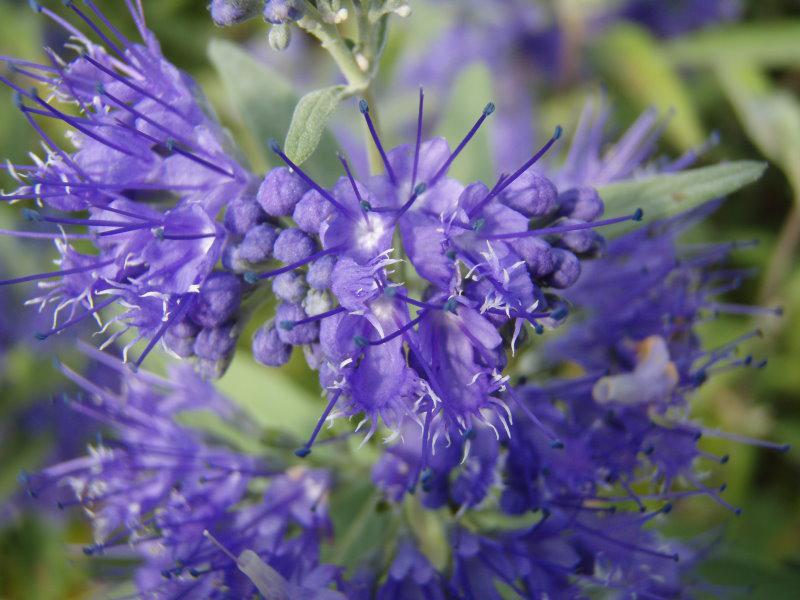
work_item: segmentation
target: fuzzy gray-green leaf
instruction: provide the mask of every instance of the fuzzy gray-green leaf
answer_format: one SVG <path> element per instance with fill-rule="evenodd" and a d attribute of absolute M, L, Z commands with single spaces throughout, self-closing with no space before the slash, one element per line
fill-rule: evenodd
<path fill-rule="evenodd" d="M 611 217 L 632 213 L 639 207 L 644 211 L 644 219 L 648 222 L 669 217 L 696 207 L 707 201 L 727 195 L 757 180 L 767 167 L 764 163 L 755 161 L 737 161 L 684 171 L 679 173 L 660 175 L 605 185 L 598 190 L 606 205 L 606 215 Z M 604 230 L 605 235 L 622 233 L 636 226 L 636 222 L 625 222 Z"/>
<path fill-rule="evenodd" d="M 301 164 L 307 160 L 318 147 L 331 116 L 338 106 L 345 94 L 345 86 L 337 85 L 310 92 L 302 97 L 296 106 L 286 138 L 284 151 L 296 164 Z"/>

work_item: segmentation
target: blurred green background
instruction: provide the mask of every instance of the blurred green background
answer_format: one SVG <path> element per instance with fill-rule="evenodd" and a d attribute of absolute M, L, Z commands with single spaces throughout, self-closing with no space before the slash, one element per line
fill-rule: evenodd
<path fill-rule="evenodd" d="M 735 194 L 693 237 L 700 240 L 759 240 L 759 246 L 735 253 L 734 267 L 758 267 L 755 277 L 730 296 L 730 301 L 783 306 L 783 318 L 724 317 L 706 326 L 707 345 L 718 345 L 757 325 L 765 335 L 749 348 L 756 356 L 769 358 L 768 367 L 716 377 L 706 385 L 696 403 L 696 415 L 726 431 L 793 444 L 791 452 L 781 454 L 723 441 L 706 442 L 708 451 L 731 454 L 729 464 L 715 468 L 710 481 L 728 483 L 727 501 L 744 509 L 737 519 L 709 500 L 683 503 L 669 528 L 679 536 L 712 529 L 712 555 L 701 570 L 711 581 L 728 587 L 708 589 L 709 597 L 736 595 L 761 598 L 800 598 L 800 262 L 800 0 L 753 0 L 746 3 L 742 22 L 662 42 L 631 26 L 611 29 L 581 48 L 595 75 L 541 91 L 537 115 L 543 131 L 560 122 L 569 133 L 583 100 L 603 82 L 615 108 L 614 123 L 622 127 L 649 105 L 678 109 L 665 136 L 664 151 L 677 154 L 718 130 L 722 142 L 702 160 L 709 163 L 727 159 L 760 158 L 771 165 L 761 181 Z M 49 401 L 64 385 L 49 363 L 48 351 L 71 352 L 67 342 L 56 348 L 32 342 L 31 311 L 20 306 L 27 290 L 0 289 L 0 504 L 0 599 L 105 598 L 108 592 L 92 583 L 93 563 L 79 551 L 91 534 L 77 516 L 57 511 L 22 495 L 16 479 L 21 470 L 35 470 L 54 453 L 80 450 L 82 430 L 59 418 L 64 413 Z M 149 27 L 159 36 L 166 56 L 196 78 L 257 169 L 266 163 L 234 112 L 205 51 L 210 39 L 225 37 L 248 45 L 257 56 L 269 58 L 266 28 L 256 22 L 230 30 L 215 29 L 207 14 L 204 0 L 144 0 Z M 378 81 L 378 103 L 389 132 L 415 109 L 380 93 L 391 88 L 390 73 L 405 48 L 418 48 L 437 36 L 452 17 L 446 9 L 416 1 L 412 18 L 396 22 L 385 58 L 385 74 Z M 39 59 L 42 45 L 58 45 L 57 34 L 21 0 L 0 0 L 0 54 Z M 37 144 L 23 118 L 12 108 L 10 92 L 0 91 L 0 147 L 5 158 L 20 159 Z M 244 365 L 223 380 L 225 390 L 241 397 L 258 377 L 313 395 L 313 381 L 295 361 L 287 373 L 250 372 Z M 50 248 L 0 238 L 0 273 L 25 273 L 48 263 Z M 467 86 L 473 107 L 461 108 L 440 127 L 461 132 L 491 94 L 489 79 L 468 71 L 458 85 Z M 326 56 L 310 48 L 298 86 L 317 75 L 325 86 L 333 75 Z M 121 25 L 128 23 L 121 0 L 97 3 Z M 0 227 L 12 227 L 19 213 L 5 207 L 0 211 Z M 579 12 L 581 0 L 568 0 Z"/>

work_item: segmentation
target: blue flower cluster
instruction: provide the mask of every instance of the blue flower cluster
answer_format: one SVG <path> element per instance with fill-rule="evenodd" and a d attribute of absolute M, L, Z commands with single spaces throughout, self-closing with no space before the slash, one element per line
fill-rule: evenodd
<path fill-rule="evenodd" d="M 714 313 L 756 310 L 719 301 L 745 274 L 721 267 L 734 245 L 681 246 L 677 236 L 714 208 L 713 204 L 606 241 L 602 227 L 642 219 L 642 211 L 608 217 L 596 186 L 649 170 L 659 130 L 656 114 L 646 112 L 612 148 L 603 152 L 607 111 L 589 105 L 559 170 L 547 170 L 539 163 L 563 135 L 559 127 L 545 144 L 490 184 L 460 182 L 448 175 L 451 166 L 496 108 L 489 103 L 456 146 L 423 136 L 424 95 L 420 90 L 416 136 L 411 144 L 385 149 L 366 101 L 358 105 L 384 172 L 359 179 L 341 155 L 342 175 L 331 188 L 318 184 L 273 141 L 270 148 L 284 164 L 260 178 L 247 170 L 191 80 L 164 59 L 137 3 L 126 1 L 144 43 L 131 42 L 88 0 L 66 6 L 103 44 L 94 43 L 59 14 L 35 3 L 35 8 L 70 32 L 80 55 L 68 61 L 50 52 L 50 65 L 5 58 L 15 74 L 0 79 L 14 90 L 17 107 L 42 138 L 43 157 L 5 167 L 19 185 L 2 199 L 37 203 L 22 213 L 44 231 L 17 233 L 55 241 L 59 270 L 0 282 L 6 284 L 40 281 L 41 294 L 32 302 L 53 313 L 54 327 L 39 337 L 46 338 L 92 317 L 100 322 L 104 348 L 122 339 L 124 359 L 137 342 L 145 344 L 135 368 L 158 343 L 198 367 L 179 366 L 166 378 L 132 368 L 94 347 L 82 346 L 90 358 L 113 369 L 112 383 L 99 383 L 59 363 L 62 373 L 85 392 L 68 405 L 109 430 L 82 456 L 22 477 L 32 497 L 58 496 L 58 507 L 79 506 L 93 522 L 94 541 L 85 554 L 137 558 L 135 581 L 143 597 L 439 599 L 578 598 L 602 589 L 620 597 L 667 598 L 689 594 L 684 577 L 696 550 L 662 538 L 652 526 L 685 497 L 706 496 L 737 513 L 722 497 L 723 487 L 704 482 L 697 463 L 728 461 L 699 448 L 703 436 L 726 436 L 689 420 L 689 398 L 710 376 L 729 369 L 764 366 L 736 352 L 751 334 L 718 348 L 703 349 L 695 326 Z M 222 374 L 236 351 L 237 340 L 261 295 L 276 298 L 274 316 L 255 331 L 251 353 L 263 366 L 284 366 L 297 345 L 318 375 L 327 402 L 308 440 L 293 454 L 239 447 L 232 439 L 182 423 L 187 410 L 210 412 L 240 439 L 259 438 L 251 423 L 207 381 Z M 356 574 L 322 560 L 322 550 L 335 534 L 326 506 L 344 484 L 319 451 L 307 460 L 325 422 L 354 417 L 365 442 L 380 433 L 387 445 L 371 469 L 372 481 L 399 527 Z M 225 25 L 260 14 L 276 24 L 300 17 L 298 2 L 231 0 L 211 3 L 213 19 Z M 421 541 L 399 506 L 414 504 L 441 521 L 449 545 L 442 565 Z M 541 378 L 519 377 L 519 349 L 560 325 L 576 312 L 560 336 L 545 336 Z M 69 127 L 72 150 L 61 149 L 39 123 L 54 118 Z M 698 156 L 695 151 L 657 168 L 664 172 L 683 170 Z M 49 89 L 47 99 L 17 82 L 23 77 Z"/>

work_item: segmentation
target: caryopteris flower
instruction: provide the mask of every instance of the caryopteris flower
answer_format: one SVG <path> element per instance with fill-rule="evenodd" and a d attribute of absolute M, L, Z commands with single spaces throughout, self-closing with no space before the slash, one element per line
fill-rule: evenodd
<path fill-rule="evenodd" d="M 457 145 L 424 136 L 421 90 L 413 143 L 386 148 L 366 100 L 358 105 L 381 168 L 362 178 L 341 154 L 341 178 L 323 187 L 274 140 L 269 146 L 284 164 L 258 178 L 245 169 L 192 81 L 164 59 L 136 1 L 125 0 L 143 43 L 129 40 L 90 1 L 65 3 L 77 26 L 36 2 L 33 6 L 71 34 L 68 59 L 49 52 L 47 65 L 6 58 L 15 73 L 1 80 L 14 90 L 16 105 L 41 138 L 43 155 L 5 168 L 18 185 L 4 200 L 36 202 L 22 211 L 36 230 L 10 234 L 54 241 L 59 269 L 0 283 L 40 282 L 41 294 L 31 302 L 52 311 L 54 323 L 43 339 L 94 317 L 109 343 L 145 344 L 135 366 L 158 344 L 198 367 L 171 368 L 167 378 L 130 368 L 83 342 L 82 351 L 112 372 L 110 381 L 84 375 L 58 362 L 58 369 L 83 391 L 67 405 L 105 429 L 87 454 L 21 477 L 31 496 L 82 509 L 92 522 L 94 539 L 84 553 L 133 560 L 139 596 L 169 598 L 463 599 L 622 597 L 673 598 L 692 593 L 685 574 L 698 555 L 695 548 L 663 538 L 656 526 L 682 499 L 703 495 L 739 514 L 722 496 L 725 486 L 705 476 L 703 466 L 729 461 L 703 449 L 703 437 L 723 437 L 785 451 L 786 446 L 738 438 L 697 424 L 691 418 L 691 395 L 716 373 L 765 364 L 738 351 L 755 331 L 710 350 L 703 345 L 697 326 L 720 313 L 770 313 L 720 300 L 748 274 L 722 265 L 736 244 L 683 245 L 678 236 L 716 207 L 716 202 L 617 237 L 603 238 L 603 226 L 642 220 L 642 211 L 607 215 L 598 187 L 645 174 L 678 172 L 693 163 L 704 147 L 670 161 L 651 161 L 664 123 L 648 111 L 614 144 L 606 144 L 607 107 L 589 103 L 560 165 L 541 161 L 561 139 L 560 126 L 540 149 L 514 143 L 505 126 L 499 135 L 526 154 L 491 184 L 451 178 L 450 168 L 496 108 L 489 102 Z M 262 365 L 282 367 L 298 346 L 318 377 L 326 400 L 305 444 L 300 444 L 278 419 L 267 435 L 205 380 L 222 374 L 235 353 L 238 336 L 265 299 L 272 318 L 256 324 L 251 354 Z M 338 46 L 362 72 L 358 46 L 340 39 L 341 3 L 281 0 L 214 0 L 209 7 L 216 23 L 227 26 L 260 15 L 279 29 L 295 22 Z M 515 34 L 498 40 L 490 59 L 494 65 L 540 21 L 527 12 L 505 22 L 494 3 L 472 3 L 476 13 Z M 385 449 L 344 456 L 353 428 L 323 440 L 337 451 L 311 453 L 325 422 L 353 418 L 363 443 L 384 434 Z M 363 40 L 381 41 L 370 28 L 407 5 L 401 1 L 353 2 Z M 67 129 L 72 148 L 60 148 L 41 124 L 46 118 Z M 519 352 L 540 338 L 536 367 Z M 648 2 L 633 2 L 620 9 L 630 19 Z M 246 394 L 274 393 L 269 384 Z"/>
<path fill-rule="evenodd" d="M 358 182 L 344 157 L 340 157 L 345 175 L 329 190 L 318 185 L 273 142 L 273 151 L 287 164 L 268 173 L 256 197 L 263 210 L 274 217 L 293 215 L 296 225 L 271 233 L 262 260 L 273 257 L 286 264 L 276 269 L 244 273 L 251 285 L 272 278 L 275 294 L 282 299 L 273 321 L 261 327 L 254 340 L 254 355 L 265 364 L 275 365 L 288 360 L 290 346 L 307 345 L 330 401 L 309 441 L 298 453 L 307 455 L 324 421 L 338 414 L 361 415 L 369 438 L 381 423 L 398 432 L 405 421 L 417 422 L 423 431 L 419 442 L 424 461 L 433 452 L 432 445 L 439 436 L 452 442 L 470 434 L 478 423 L 508 431 L 514 394 L 503 371 L 526 325 L 538 333 L 561 322 L 567 313 L 564 303 L 549 292 L 570 287 L 580 274 L 580 257 L 594 254 L 603 242 L 594 229 L 610 223 L 641 219 L 641 211 L 604 220 L 600 201 L 592 214 L 580 209 L 547 178 L 530 169 L 561 137 L 560 127 L 547 143 L 514 171 L 501 176 L 491 189 L 480 182 L 465 186 L 447 175 L 450 166 L 495 108 L 490 103 L 454 150 L 442 138 L 422 141 L 423 96 L 421 92 L 416 143 L 385 150 L 364 101 L 359 105 L 386 172 Z M 238 261 L 248 251 L 246 238 L 231 250 L 232 266 L 239 269 L 252 263 Z"/>
<path fill-rule="evenodd" d="M 235 451 L 175 420 L 184 411 L 207 409 L 239 430 L 246 430 L 248 424 L 231 404 L 187 367 L 174 369 L 167 380 L 143 371 L 133 374 L 114 358 L 85 346 L 85 353 L 119 371 L 115 387 L 104 387 L 86 379 L 66 366 L 59 366 L 63 373 L 86 392 L 68 403 L 73 410 L 105 427 L 108 433 L 89 446 L 87 454 L 22 477 L 32 497 L 56 490 L 59 508 L 80 507 L 92 522 L 95 541 L 83 550 L 90 556 L 113 555 L 140 559 L 135 578 L 141 596 L 154 598 L 250 596 L 263 588 L 263 576 L 272 577 L 271 585 L 309 594 L 327 587 L 336 577 L 337 569 L 319 565 L 319 542 L 331 532 L 326 510 L 330 476 L 326 471 L 294 467 L 290 469 Z M 246 553 L 252 560 L 248 571 L 231 553 Z M 331 598 L 342 598 L 331 591 Z"/>
<path fill-rule="evenodd" d="M 46 64 L 5 58 L 14 75 L 0 79 L 14 91 L 16 106 L 41 138 L 42 156 L 31 155 L 31 164 L 5 164 L 6 171 L 19 183 L 14 191 L 2 194 L 5 202 L 33 200 L 38 210 L 23 209 L 23 216 L 52 230 L 40 236 L 55 241 L 57 270 L 2 281 L 2 285 L 38 281 L 41 293 L 29 302 L 53 312 L 53 328 L 39 335 L 43 339 L 89 317 L 98 320 L 109 343 L 131 329 L 136 334 L 124 350 L 143 339 L 147 344 L 135 362 L 137 366 L 168 330 L 189 315 L 202 315 L 197 324 L 205 328 L 219 327 L 230 320 L 240 301 L 236 285 L 228 280 L 224 302 L 219 296 L 220 281 L 212 276 L 228 232 L 216 219 L 226 205 L 245 196 L 252 179 L 233 156 L 230 143 L 191 79 L 164 59 L 153 35 L 146 29 L 143 14 L 131 2 L 127 3 L 143 42 L 128 40 L 89 0 L 86 11 L 73 2 L 65 3 L 89 34 L 37 2 L 32 6 L 63 28 L 71 36 L 67 50 L 76 54 L 65 59 L 48 50 Z M 57 121 L 66 127 L 72 149 L 62 149 L 42 125 L 42 121 Z M 215 308 L 193 308 L 200 293 L 199 304 Z M 29 89 L 23 78 L 37 86 Z"/>

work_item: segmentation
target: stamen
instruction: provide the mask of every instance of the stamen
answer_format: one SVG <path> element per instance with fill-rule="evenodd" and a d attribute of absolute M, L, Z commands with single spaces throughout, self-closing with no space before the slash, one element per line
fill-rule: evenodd
<path fill-rule="evenodd" d="M 710 310 L 721 313 L 747 315 L 753 315 L 757 316 L 764 315 L 783 316 L 783 311 L 782 307 L 776 307 L 772 308 L 766 307 L 745 305 L 730 303 L 711 303 L 705 306 Z"/>
<path fill-rule="evenodd" d="M 47 279 L 55 277 L 60 277 L 73 274 L 85 272 L 105 267 L 113 263 L 113 259 L 100 262 L 85 266 L 77 267 L 63 270 L 30 275 L 14 279 L 4 280 L 0 280 L 0 285 L 7 285 L 21 283 L 43 279 Z"/>
<path fill-rule="evenodd" d="M 337 153 L 338 158 L 342 164 L 345 171 L 350 182 L 357 199 L 366 223 L 369 225 L 369 221 L 366 216 L 366 212 L 369 212 L 372 208 L 368 202 L 364 201 L 357 186 L 345 157 L 341 153 Z"/>
<path fill-rule="evenodd" d="M 131 223 L 126 221 L 102 220 L 64 217 L 53 217 L 41 214 L 36 210 L 24 208 L 22 211 L 23 218 L 28 221 L 53 223 L 54 224 L 60 224 L 107 227 L 125 227 L 138 224 Z M 150 222 L 149 225 L 155 225 L 155 222 Z"/>
<path fill-rule="evenodd" d="M 270 278 L 295 269 L 300 267 L 326 255 L 340 251 L 342 246 L 336 246 L 316 253 L 310 256 L 275 270 L 259 274 L 251 272 L 245 273 L 244 278 L 247 282 L 253 284 L 260 280 Z"/>
<path fill-rule="evenodd" d="M 376 346 L 384 344 L 402 335 L 417 324 L 429 313 L 426 309 L 420 312 L 419 316 L 409 322 L 394 332 L 378 340 L 374 341 L 368 340 L 367 343 L 371 346 Z"/>
<path fill-rule="evenodd" d="M 87 54 L 83 54 L 82 58 L 100 70 L 131 89 L 144 96 L 151 99 L 185 120 L 184 116 L 176 107 L 151 93 L 145 89 L 131 82 L 128 77 L 123 77 L 113 70 L 108 68 L 97 61 Z"/>
<path fill-rule="evenodd" d="M 574 231 L 591 229 L 610 225 L 631 220 L 634 221 L 641 221 L 643 214 L 642 209 L 637 209 L 634 213 L 625 216 L 604 220 L 571 225 L 557 226 L 548 228 L 536 229 L 523 232 L 517 232 L 485 236 L 483 239 L 490 240 L 515 239 L 525 237 L 529 237 L 559 234 Z"/>
<path fill-rule="evenodd" d="M 192 146 L 192 143 L 187 141 L 170 129 L 138 110 L 134 108 L 107 91 L 104 85 L 98 83 L 95 90 L 101 95 L 106 97 L 119 107 L 129 112 L 138 118 L 143 120 L 166 134 L 169 139 L 175 139 L 187 146 Z M 141 133 L 137 129 L 137 133 Z"/>
<path fill-rule="evenodd" d="M 127 149 L 99 135 L 92 132 L 87 128 L 80 125 L 80 119 L 71 116 L 56 109 L 39 97 L 35 90 L 31 90 L 30 94 L 25 95 L 47 110 L 55 118 L 61 120 L 82 133 L 94 139 L 100 143 L 128 156 L 136 157 L 138 156 Z M 22 105 L 21 110 L 26 113 L 33 112 L 37 114 L 44 114 L 40 112 Z M 95 123 L 87 122 L 92 125 L 96 125 Z"/>
<path fill-rule="evenodd" d="M 93 239 L 94 236 L 87 234 L 76 234 L 54 233 L 35 232 L 0 229 L 0 235 L 5 235 L 12 237 L 27 239 L 45 239 L 49 240 L 78 239 Z"/>
<path fill-rule="evenodd" d="M 159 239 L 168 240 L 177 240 L 181 241 L 201 239 L 214 237 L 218 237 L 216 231 L 211 233 L 185 234 L 167 234 L 161 233 L 158 235 Z"/>
<path fill-rule="evenodd" d="M 481 115 L 457 147 L 428 183 L 431 188 L 447 171 L 452 163 L 455 159 L 474 136 L 488 116 L 492 114 L 495 110 L 495 105 L 489 102 L 483 110 Z"/>
<path fill-rule="evenodd" d="M 618 546 L 632 551 L 641 553 L 656 557 L 675 561 L 679 562 L 679 556 L 677 553 L 669 554 L 656 551 L 619 540 L 606 535 L 600 531 L 576 522 L 574 526 L 593 535 Z"/>
<path fill-rule="evenodd" d="M 701 428 L 702 434 L 706 436 L 723 439 L 752 446 L 762 447 L 768 449 L 784 453 L 788 452 L 791 448 L 791 444 L 782 444 L 765 441 L 714 429 Z"/>
<path fill-rule="evenodd" d="M 147 345 L 139 357 L 132 366 L 134 371 L 138 370 L 144 360 L 170 327 L 175 323 L 180 321 L 193 303 L 195 295 L 191 294 L 185 294 L 181 296 L 179 307 L 173 313 L 163 324 Z"/>
<path fill-rule="evenodd" d="M 125 53 L 100 30 L 99 27 L 80 10 L 75 5 L 73 0 L 63 0 L 64 4 L 75 12 L 100 38 L 106 46 L 107 46 L 117 54 L 125 61 L 126 60 Z"/>
<path fill-rule="evenodd" d="M 116 123 L 121 127 L 134 133 L 147 140 L 152 142 L 158 146 L 165 147 L 168 151 L 177 153 L 192 161 L 217 173 L 228 177 L 232 179 L 237 179 L 234 174 L 200 157 L 189 151 L 182 148 L 173 139 L 168 139 L 163 142 L 152 136 L 128 124 L 117 118 L 115 118 Z"/>
<path fill-rule="evenodd" d="M 96 6 L 92 0 L 83 0 L 85 4 L 89 7 L 100 20 L 112 33 L 116 37 L 121 41 L 126 48 L 131 46 L 131 43 L 105 16 Z"/>
<path fill-rule="evenodd" d="M 65 330 L 71 326 L 80 322 L 86 318 L 97 313 L 104 308 L 116 301 L 117 297 L 111 297 L 103 302 L 94 306 L 80 315 L 67 321 L 61 325 L 43 333 L 38 333 L 34 335 L 38 340 L 43 341 L 49 337 Z"/>
<path fill-rule="evenodd" d="M 395 223 L 402 217 L 404 213 L 408 211 L 419 196 L 423 194 L 427 189 L 427 184 L 421 182 L 415 186 L 409 199 L 400 209 L 395 216 Z"/>
<path fill-rule="evenodd" d="M 417 126 L 415 150 L 412 173 L 411 188 L 414 189 L 416 185 L 421 144 L 423 122 L 424 102 L 424 95 L 423 88 L 420 86 L 419 95 L 419 102 Z"/>
<path fill-rule="evenodd" d="M 393 185 L 397 187 L 397 181 L 394 172 L 383 147 L 373 122 L 369 113 L 369 107 L 367 102 L 362 98 L 359 102 L 359 109 L 364 117 L 372 138 L 385 166 L 388 175 Z"/>
<path fill-rule="evenodd" d="M 517 404 L 534 424 L 551 440 L 550 443 L 551 448 L 558 449 L 563 449 L 565 444 L 546 426 L 538 418 L 517 395 L 512 387 L 508 387 L 506 391 L 511 399 Z"/>
<path fill-rule="evenodd" d="M 332 396 L 305 445 L 294 452 L 296 456 L 303 458 L 307 456 L 311 453 L 311 448 L 323 425 L 340 397 L 342 393 L 342 389 L 338 389 Z"/>
<path fill-rule="evenodd" d="M 344 214 L 348 214 L 347 209 L 343 206 L 328 192 L 320 186 L 284 154 L 276 140 L 272 139 L 268 143 L 273 152 L 277 155 L 299 176 L 309 185 Z"/>
<path fill-rule="evenodd" d="M 470 219 L 481 210 L 495 197 L 499 194 L 525 172 L 543 156 L 546 154 L 553 145 L 561 136 L 563 131 L 561 126 L 557 126 L 553 135 L 548 141 L 537 153 L 510 176 L 505 178 L 502 182 L 495 185 L 488 195 L 476 205 L 467 213 Z"/>
<path fill-rule="evenodd" d="M 280 322 L 279 325 L 282 329 L 289 331 L 293 330 L 296 326 L 310 323 L 322 320 L 340 313 L 347 310 L 341 306 L 325 312 L 299 320 L 285 320 Z"/>

